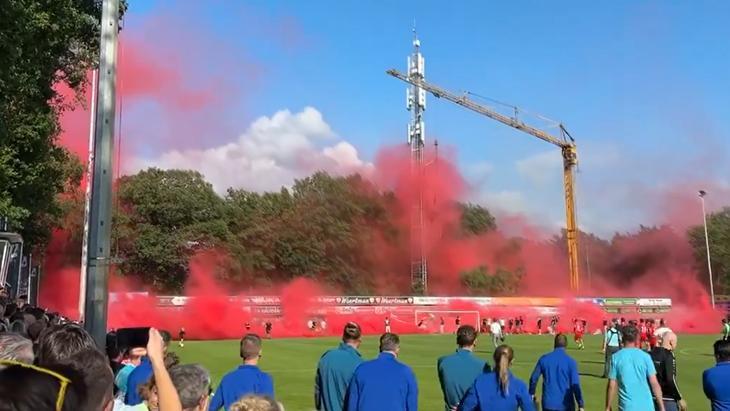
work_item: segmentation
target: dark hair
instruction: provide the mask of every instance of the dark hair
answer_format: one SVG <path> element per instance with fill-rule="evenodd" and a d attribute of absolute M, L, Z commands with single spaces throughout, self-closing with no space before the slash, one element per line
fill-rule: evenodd
<path fill-rule="evenodd" d="M 43 331 L 47 326 L 47 322 L 44 320 L 38 320 L 33 323 L 28 327 L 27 332 L 29 338 L 33 341 L 37 341 Z"/>
<path fill-rule="evenodd" d="M 117 335 L 116 331 L 112 331 L 106 334 L 106 353 L 110 360 L 114 360 L 120 356 L 121 352 L 120 348 L 118 344 Z"/>
<path fill-rule="evenodd" d="M 730 361 L 730 341 L 726 340 L 717 340 L 713 346 L 714 350 L 714 354 L 717 360 L 717 361 L 721 362 Z"/>
<path fill-rule="evenodd" d="M 469 325 L 461 325 L 457 330 L 456 337 L 458 347 L 466 347 L 474 345 L 475 342 L 478 335 L 476 330 L 473 326 Z"/>
<path fill-rule="evenodd" d="M 359 341 L 362 335 L 360 326 L 354 322 L 348 322 L 345 326 L 343 330 L 343 335 L 342 339 L 344 342 Z"/>
<path fill-rule="evenodd" d="M 261 338 L 255 334 L 246 334 L 242 339 L 240 343 L 240 356 L 245 360 L 247 360 L 259 357 L 261 352 L 262 342 Z"/>
<path fill-rule="evenodd" d="M 103 409 L 108 402 L 112 401 L 112 397 L 114 378 L 106 356 L 97 349 L 87 349 L 78 352 L 65 361 L 64 364 L 77 370 L 82 377 L 87 390 L 83 409 L 87 411 L 94 411 Z"/>
<path fill-rule="evenodd" d="M 509 367 L 514 357 L 514 351 L 509 345 L 501 345 L 496 348 L 493 355 L 493 359 L 495 364 L 495 372 L 497 375 L 500 388 L 503 395 L 509 395 Z"/>
<path fill-rule="evenodd" d="M 159 331 L 165 345 L 168 346 L 171 341 L 172 337 L 170 332 L 165 330 L 161 330 Z"/>
<path fill-rule="evenodd" d="M 638 335 L 639 333 L 637 327 L 633 325 L 628 325 L 622 329 L 622 338 L 625 344 L 626 343 L 633 343 L 637 342 Z"/>
<path fill-rule="evenodd" d="M 0 409 L 18 411 L 51 411 L 56 410 L 56 402 L 59 396 L 62 384 L 60 380 L 54 376 L 35 369 L 18 365 L 13 365 L 0 370 Z M 86 390 L 81 376 L 73 369 L 66 366 L 56 365 L 46 368 L 72 380 L 67 386 L 61 411 L 77 411 L 82 409 L 82 401 L 86 394 Z"/>
<path fill-rule="evenodd" d="M 17 319 L 13 320 L 11 319 L 10 329 L 9 331 L 13 333 L 19 334 L 25 337 L 27 337 L 28 336 L 25 322 L 21 319 Z"/>
<path fill-rule="evenodd" d="M 169 369 L 176 366 L 180 364 L 180 359 L 177 353 L 173 352 L 169 351 L 171 352 L 166 352 L 164 356 L 164 364 L 166 369 Z"/>
<path fill-rule="evenodd" d="M 96 349 L 95 343 L 90 334 L 79 325 L 72 323 L 59 324 L 45 329 L 39 337 L 36 361 L 38 365 L 48 365 L 56 363 L 63 363 L 73 356 L 77 353 L 89 349 Z"/>
<path fill-rule="evenodd" d="M 391 333 L 384 333 L 380 338 L 380 352 L 390 351 L 393 352 L 399 348 L 400 342 L 399 336 L 395 334 Z"/>
<path fill-rule="evenodd" d="M 568 341 L 568 339 L 566 335 L 561 333 L 559 333 L 555 336 L 554 343 L 554 348 L 563 348 L 567 347 Z"/>

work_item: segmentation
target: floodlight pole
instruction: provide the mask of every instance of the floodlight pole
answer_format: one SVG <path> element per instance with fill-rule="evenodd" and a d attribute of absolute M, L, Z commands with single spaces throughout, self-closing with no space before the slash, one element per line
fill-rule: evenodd
<path fill-rule="evenodd" d="M 712 308 L 715 309 L 715 299 L 713 277 L 711 263 L 711 257 L 709 243 L 709 239 L 707 223 L 705 204 L 705 200 L 704 198 L 707 194 L 707 192 L 703 190 L 699 190 L 699 195 L 701 202 L 704 228 L 705 240 L 706 244 L 707 264 L 709 276 L 710 288 L 711 300 Z"/>
<path fill-rule="evenodd" d="M 112 168 L 115 113 L 118 34 L 119 28 L 119 0 L 104 0 L 102 6 L 101 34 L 97 101 L 96 102 L 96 117 L 94 133 L 94 156 L 90 206 L 89 211 L 88 251 L 86 265 L 86 296 L 84 314 L 84 327 L 93 337 L 98 347 L 103 348 L 106 343 L 108 299 L 108 280 L 110 263 L 112 208 Z"/>

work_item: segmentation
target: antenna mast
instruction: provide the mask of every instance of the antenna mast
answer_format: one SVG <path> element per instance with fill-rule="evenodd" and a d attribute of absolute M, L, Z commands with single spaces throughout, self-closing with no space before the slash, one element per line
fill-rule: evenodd
<path fill-rule="evenodd" d="M 411 181 L 415 185 L 411 219 L 411 281 L 412 291 L 416 293 L 427 294 L 428 290 L 428 280 L 427 263 L 425 254 L 424 231 L 423 195 L 424 173 L 424 156 L 425 134 L 423 116 L 426 106 L 426 91 L 416 84 L 425 80 L 425 61 L 420 51 L 420 42 L 417 37 L 414 25 L 413 52 L 408 58 L 408 76 L 414 83 L 407 90 L 407 108 L 412 114 L 410 123 L 408 127 L 408 142 L 411 154 Z"/>

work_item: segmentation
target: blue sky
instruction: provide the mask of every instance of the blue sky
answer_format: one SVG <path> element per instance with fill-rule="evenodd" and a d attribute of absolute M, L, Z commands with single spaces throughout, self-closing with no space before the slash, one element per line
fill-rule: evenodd
<path fill-rule="evenodd" d="M 686 191 L 690 197 L 698 185 L 719 188 L 712 207 L 728 204 L 730 135 L 730 24 L 730 2 L 712 1 L 675 2 L 637 1 L 590 2 L 580 1 L 537 2 L 335 1 L 222 1 L 179 4 L 154 0 L 131 0 L 124 35 L 165 35 L 165 31 L 204 33 L 203 40 L 211 43 L 206 57 L 239 55 L 255 68 L 256 76 L 221 74 L 214 64 L 201 64 L 196 75 L 222 76 L 239 94 L 229 99 L 216 122 L 227 126 L 214 138 L 200 137 L 194 146 L 141 149 L 147 165 L 154 163 L 162 151 L 212 148 L 239 139 L 255 119 L 287 109 L 295 114 L 307 107 L 316 108 L 336 139 L 350 143 L 364 162 L 372 161 L 379 147 L 404 142 L 408 114 L 404 106 L 404 84 L 384 74 L 387 68 L 403 69 L 411 47 L 411 29 L 415 20 L 426 61 L 426 80 L 456 91 L 467 90 L 513 104 L 563 122 L 577 140 L 581 158 L 579 180 L 579 211 L 584 227 L 606 234 L 644 223 L 666 222 L 658 207 L 668 200 L 665 192 Z M 472 198 L 505 213 L 524 213 L 537 225 L 553 230 L 564 221 L 558 150 L 545 143 L 430 96 L 426 114 L 427 136 L 455 149 L 458 164 L 473 187 Z M 149 127 L 149 108 L 141 101 L 131 103 L 126 128 Z M 152 25 L 150 21 L 184 23 Z M 313 144 L 332 144 L 326 138 Z"/>

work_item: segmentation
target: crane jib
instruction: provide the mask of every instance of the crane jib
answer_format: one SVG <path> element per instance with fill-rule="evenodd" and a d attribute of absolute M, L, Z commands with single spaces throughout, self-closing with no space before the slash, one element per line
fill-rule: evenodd
<path fill-rule="evenodd" d="M 394 69 L 389 69 L 386 73 L 414 86 L 427 91 L 438 98 L 443 98 L 477 113 L 488 117 L 538 138 L 561 148 L 564 168 L 564 192 L 566 212 L 566 234 L 568 246 L 568 252 L 570 275 L 570 286 L 573 291 L 579 291 L 578 242 L 574 187 L 574 169 L 577 165 L 577 148 L 572 137 L 562 124 L 558 124 L 562 138 L 556 137 L 542 130 L 529 126 L 517 118 L 517 109 L 514 117 L 507 116 L 473 101 L 464 95 L 458 95 L 426 82 L 423 78 L 416 76 L 408 77 Z"/>

